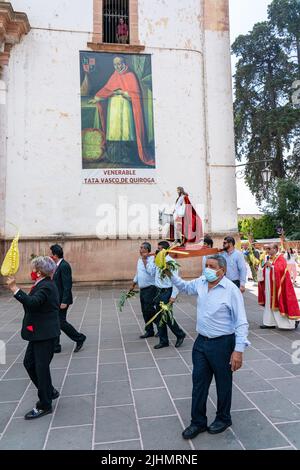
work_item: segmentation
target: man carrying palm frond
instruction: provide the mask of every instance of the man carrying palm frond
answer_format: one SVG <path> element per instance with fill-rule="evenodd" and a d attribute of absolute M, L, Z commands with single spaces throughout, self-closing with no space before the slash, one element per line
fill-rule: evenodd
<path fill-rule="evenodd" d="M 155 299 L 156 313 L 160 311 L 161 309 L 160 303 L 162 302 L 166 305 L 173 304 L 178 294 L 178 290 L 172 283 L 168 276 L 164 276 L 162 271 L 155 263 L 154 258 L 148 259 L 146 267 L 147 272 L 155 277 L 155 284 L 157 291 Z M 155 323 L 157 324 L 160 343 L 154 346 L 154 349 L 160 349 L 169 346 L 169 343 L 167 325 L 177 338 L 175 347 L 181 346 L 186 335 L 182 329 L 180 328 L 173 315 L 168 315 L 165 321 L 161 321 L 164 311 L 162 311 L 155 319 Z M 158 243 L 158 252 L 170 249 L 170 244 L 166 241 L 162 241 Z M 174 266 L 174 260 L 167 254 L 166 259 L 167 265 L 170 261 Z"/>

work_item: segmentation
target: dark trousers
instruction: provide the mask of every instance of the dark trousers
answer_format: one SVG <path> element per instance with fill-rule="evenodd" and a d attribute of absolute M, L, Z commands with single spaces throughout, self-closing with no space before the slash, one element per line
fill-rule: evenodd
<path fill-rule="evenodd" d="M 240 280 L 234 280 L 232 281 L 239 289 L 240 287 Z"/>
<path fill-rule="evenodd" d="M 141 308 L 145 324 L 154 316 L 155 312 L 154 299 L 156 295 L 156 287 L 154 286 L 148 286 L 150 287 L 142 288 L 140 291 L 140 298 Z M 145 331 L 150 334 L 154 334 L 153 323 L 149 324 L 146 328 L 145 326 Z"/>
<path fill-rule="evenodd" d="M 79 332 L 69 323 L 66 321 L 68 307 L 64 309 L 60 309 L 59 315 L 60 323 L 60 328 L 69 338 L 75 342 L 81 341 L 86 337 L 81 333 Z M 59 337 L 58 337 L 56 342 L 56 346 L 60 345 L 59 344 Z"/>
<path fill-rule="evenodd" d="M 199 335 L 195 341 L 192 354 L 193 364 L 193 372 L 192 377 L 193 381 L 192 402 L 192 423 L 200 427 L 207 425 L 206 406 L 209 389 L 213 376 L 215 377 L 217 393 L 217 411 L 216 418 L 221 421 L 229 424 L 231 421 L 230 411 L 232 394 L 232 373 L 230 363 L 230 359 L 235 346 L 235 334 L 210 339 Z"/>
<path fill-rule="evenodd" d="M 51 409 L 53 388 L 50 371 L 50 364 L 54 354 L 55 338 L 41 341 L 30 341 L 26 351 L 23 363 L 31 380 L 38 389 L 38 395 L 41 405 L 41 409 L 46 410 Z"/>
<path fill-rule="evenodd" d="M 167 326 L 168 326 L 173 333 L 177 338 L 181 338 L 185 336 L 184 332 L 179 326 L 175 319 L 174 320 L 173 325 L 169 318 L 166 325 L 164 322 L 163 326 L 158 326 L 161 319 L 162 313 L 155 319 L 156 326 L 157 325 L 160 342 L 165 344 L 169 344 Z M 163 289 L 157 288 L 157 293 L 155 297 L 156 313 L 162 308 L 158 305 L 161 301 L 167 304 L 171 297 L 172 292 L 172 288 L 167 288 Z"/>

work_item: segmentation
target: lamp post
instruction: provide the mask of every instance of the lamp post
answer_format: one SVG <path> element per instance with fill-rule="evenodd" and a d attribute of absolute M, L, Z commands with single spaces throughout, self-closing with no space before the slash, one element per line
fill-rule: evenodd
<path fill-rule="evenodd" d="M 267 184 L 270 182 L 272 174 L 272 170 L 271 172 L 270 168 L 266 167 L 263 171 L 262 169 L 262 178 L 264 183 Z"/>
<path fill-rule="evenodd" d="M 266 166 L 262 171 L 262 178 L 264 183 L 268 184 L 271 180 L 272 172 L 269 167 Z M 239 164 L 234 167 L 236 168 L 245 167 L 249 165 L 259 164 L 272 162 L 274 160 L 268 159 L 264 160 L 258 160 L 244 164 Z M 235 174 L 236 178 L 241 179 L 245 177 L 245 169 L 241 169 L 243 170 L 237 170 Z"/>

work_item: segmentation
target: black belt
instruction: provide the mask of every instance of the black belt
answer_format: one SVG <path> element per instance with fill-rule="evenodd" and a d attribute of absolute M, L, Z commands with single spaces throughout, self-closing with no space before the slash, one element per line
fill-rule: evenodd
<path fill-rule="evenodd" d="M 160 292 L 164 292 L 169 290 L 173 288 L 172 287 L 164 288 L 159 288 L 158 286 L 157 290 L 158 288 Z"/>
<path fill-rule="evenodd" d="M 211 338 L 204 336 L 200 334 L 199 335 L 200 337 L 206 341 L 208 341 L 219 340 L 217 339 L 228 337 L 235 336 L 235 333 L 234 333 L 227 335 L 223 335 L 216 337 Z"/>
<path fill-rule="evenodd" d="M 150 285 L 150 286 L 142 288 L 139 289 L 142 291 L 155 287 L 154 285 Z"/>

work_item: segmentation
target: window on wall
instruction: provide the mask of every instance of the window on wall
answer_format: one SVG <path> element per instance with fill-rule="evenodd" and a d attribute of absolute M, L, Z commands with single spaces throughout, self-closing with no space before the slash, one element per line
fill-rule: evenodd
<path fill-rule="evenodd" d="M 129 44 L 129 0 L 103 0 L 103 39 L 105 43 L 125 44 Z"/>

